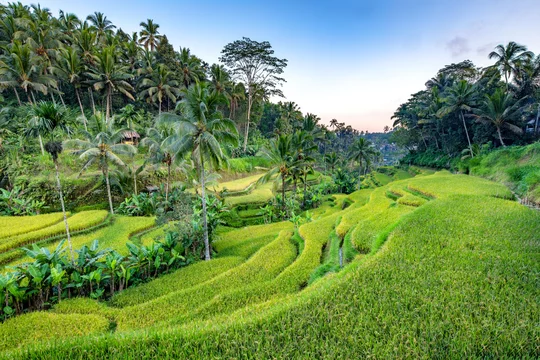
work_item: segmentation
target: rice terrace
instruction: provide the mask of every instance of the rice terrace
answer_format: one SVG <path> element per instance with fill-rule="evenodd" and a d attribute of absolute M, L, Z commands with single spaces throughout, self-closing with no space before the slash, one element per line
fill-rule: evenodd
<path fill-rule="evenodd" d="M 540 42 L 533 30 L 540 4 L 524 0 L 490 7 L 491 1 L 398 1 L 240 3 L 196 2 L 23 2 L 0 3 L 0 359 L 540 359 L 540 54 Z M 500 26 L 502 17 L 513 26 Z"/>

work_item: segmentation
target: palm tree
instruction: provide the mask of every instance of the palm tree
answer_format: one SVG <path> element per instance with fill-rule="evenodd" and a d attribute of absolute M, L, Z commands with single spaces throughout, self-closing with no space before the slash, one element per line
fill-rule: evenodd
<path fill-rule="evenodd" d="M 246 91 L 243 83 L 238 83 L 230 82 L 230 88 L 225 95 L 228 97 L 230 110 L 229 118 L 234 119 L 235 115 L 235 112 L 239 105 L 239 101 L 246 99 Z"/>
<path fill-rule="evenodd" d="M 501 133 L 501 129 L 506 129 L 518 134 L 522 134 L 523 132 L 521 128 L 511 123 L 518 120 L 521 115 L 521 100 L 515 101 L 512 95 L 504 92 L 500 89 L 497 89 L 493 95 L 486 95 L 485 99 L 479 109 L 475 110 L 476 114 L 475 116 L 479 122 L 490 124 L 495 126 L 500 141 L 502 146 L 506 147 Z"/>
<path fill-rule="evenodd" d="M 104 89 L 106 90 L 106 120 L 109 121 L 112 110 L 112 96 L 114 91 L 116 90 L 123 94 L 131 100 L 135 100 L 131 93 L 134 89 L 127 80 L 131 79 L 132 77 L 127 67 L 119 63 L 115 53 L 115 49 L 111 47 L 106 47 L 95 57 L 96 61 L 96 67 L 90 69 L 89 76 L 93 85 L 94 89 L 98 91 Z"/>
<path fill-rule="evenodd" d="M 56 64 L 52 68 L 52 73 L 58 75 L 73 85 L 81 113 L 85 130 L 88 130 L 86 118 L 79 91 L 81 84 L 81 79 L 84 68 L 79 54 L 73 47 L 60 48 Z"/>
<path fill-rule="evenodd" d="M 55 140 L 55 134 L 59 131 L 69 134 L 71 131 L 68 125 L 72 117 L 70 111 L 65 108 L 51 102 L 40 102 L 32 106 L 31 111 L 33 115 L 31 122 L 31 126 L 26 131 L 26 136 L 33 136 L 40 135 L 48 136 L 50 140 L 46 143 L 44 148 L 51 156 L 55 167 L 57 187 L 65 226 L 68 244 L 70 249 L 72 262 L 74 261 L 73 250 L 72 246 L 62 190 L 59 173 L 58 158 L 63 149 L 61 142 Z"/>
<path fill-rule="evenodd" d="M 29 104 L 33 104 L 33 91 L 37 91 L 47 95 L 49 87 L 57 87 L 57 83 L 51 76 L 43 74 L 39 58 L 33 54 L 28 44 L 23 45 L 19 41 L 15 41 L 11 46 L 3 48 L 7 55 L 2 56 L 0 63 L 0 76 L 3 78 L 0 81 L 0 86 L 10 87 L 14 89 L 19 105 L 21 102 L 16 89 L 20 87 L 26 93 Z"/>
<path fill-rule="evenodd" d="M 204 80 L 204 72 L 202 69 L 201 64 L 199 59 L 191 54 L 190 49 L 185 47 L 184 48 L 180 47 L 180 51 L 177 56 L 180 69 L 180 80 L 187 89 L 191 84 L 195 82 Z"/>
<path fill-rule="evenodd" d="M 102 40 L 106 33 L 113 31 L 117 27 L 111 23 L 103 13 L 99 12 L 95 12 L 95 13 L 88 16 L 87 19 L 93 26 L 93 28 L 97 31 L 98 35 L 98 40 Z"/>
<path fill-rule="evenodd" d="M 324 160 L 329 167 L 330 165 L 331 173 L 333 173 L 335 168 L 339 163 L 339 157 L 336 152 L 332 152 L 325 155 Z"/>
<path fill-rule="evenodd" d="M 496 46 L 494 51 L 489 54 L 489 59 L 495 59 L 496 61 L 494 67 L 498 68 L 502 74 L 504 74 L 506 85 L 506 91 L 508 91 L 509 78 L 512 74 L 516 74 L 520 66 L 525 62 L 533 58 L 533 53 L 527 50 L 526 46 L 518 44 L 512 41 L 505 46 L 501 44 Z"/>
<path fill-rule="evenodd" d="M 143 29 L 140 32 L 140 42 L 146 49 L 150 48 L 151 51 L 154 51 L 159 42 L 160 38 L 158 28 L 160 27 L 159 24 L 154 23 L 153 19 L 147 19 L 147 22 L 141 22 L 140 25 Z"/>
<path fill-rule="evenodd" d="M 182 137 L 175 147 L 177 154 L 191 153 L 191 158 L 200 172 L 201 193 L 205 251 L 205 260 L 210 260 L 210 245 L 208 235 L 207 213 L 205 181 L 205 163 L 211 168 L 217 169 L 222 166 L 227 159 L 221 147 L 227 145 L 238 146 L 238 133 L 232 120 L 223 118 L 222 113 L 216 110 L 219 104 L 223 104 L 225 100 L 224 96 L 215 92 L 211 92 L 207 83 L 201 83 L 197 82 L 184 91 L 184 99 L 177 105 L 181 113 L 181 117 L 171 114 L 166 114 L 170 120 L 177 123 L 179 133 Z"/>
<path fill-rule="evenodd" d="M 337 127 L 338 123 L 337 119 L 331 119 L 330 124 L 329 126 L 335 130 Z"/>
<path fill-rule="evenodd" d="M 147 137 L 142 140 L 141 145 L 147 147 L 150 156 L 149 160 L 154 164 L 165 164 L 167 167 L 167 177 L 165 191 L 165 201 L 167 202 L 169 193 L 171 172 L 172 166 L 180 157 L 178 152 L 175 148 L 175 144 L 178 144 L 180 139 L 175 131 L 170 127 L 162 127 L 160 128 L 150 128 L 147 132 Z"/>
<path fill-rule="evenodd" d="M 155 71 L 151 75 L 151 77 L 143 78 L 140 85 L 143 90 L 138 96 L 143 99 L 146 98 L 148 103 L 158 103 L 159 113 L 161 116 L 162 106 L 163 99 L 171 100 L 175 104 L 180 93 L 177 81 L 173 79 L 173 73 L 167 69 L 166 65 L 159 64 Z"/>
<path fill-rule="evenodd" d="M 452 113 L 457 113 L 461 119 L 464 127 L 470 151 L 472 152 L 472 145 L 464 115 L 464 112 L 470 112 L 475 102 L 476 94 L 476 89 L 465 80 L 462 80 L 455 83 L 448 91 L 447 95 L 444 99 L 445 104 L 437 115 L 442 116 Z"/>
<path fill-rule="evenodd" d="M 280 134 L 278 137 L 271 140 L 268 148 L 264 148 L 261 152 L 264 157 L 269 160 L 272 166 L 258 181 L 261 185 L 273 178 L 277 184 L 281 180 L 282 202 L 282 209 L 285 213 L 285 198 L 286 182 L 299 165 L 294 151 L 292 135 L 290 134 Z"/>
<path fill-rule="evenodd" d="M 111 163 L 121 167 L 125 167 L 125 162 L 118 156 L 123 154 L 132 155 L 136 153 L 136 149 L 132 145 L 120 143 L 123 137 L 125 129 L 115 129 L 112 121 L 103 120 L 99 113 L 93 117 L 94 122 L 91 132 L 83 131 L 84 140 L 66 140 L 65 145 L 71 148 L 75 148 L 74 154 L 77 154 L 81 160 L 86 161 L 80 173 L 86 170 L 89 166 L 97 162 L 105 179 L 111 215 L 114 213 L 112 198 L 109 177 L 109 167 Z"/>
<path fill-rule="evenodd" d="M 359 185 L 360 183 L 360 178 L 362 175 L 362 168 L 364 175 L 367 173 L 367 169 L 372 160 L 378 153 L 373 147 L 371 142 L 362 137 L 360 137 L 352 144 L 349 155 L 349 159 L 355 161 L 359 164 Z"/>

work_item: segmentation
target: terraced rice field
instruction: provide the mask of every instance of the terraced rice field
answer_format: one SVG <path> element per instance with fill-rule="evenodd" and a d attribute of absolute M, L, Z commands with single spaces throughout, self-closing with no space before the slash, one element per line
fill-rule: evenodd
<path fill-rule="evenodd" d="M 0 348 L 6 358 L 232 358 L 535 358 L 538 354 L 540 295 L 536 276 L 540 271 L 540 214 L 513 201 L 512 193 L 502 185 L 473 177 L 440 173 L 395 181 L 374 189 L 361 190 L 348 196 L 337 195 L 335 201 L 314 212 L 314 220 L 301 226 L 296 234 L 289 222 L 220 230 L 215 246 L 218 256 L 213 260 L 192 265 L 116 295 L 108 304 L 86 299 L 65 300 L 49 311 L 23 315 L 6 321 L 0 328 Z M 111 233 L 102 235 L 107 247 L 124 241 L 125 237 Z M 124 235 L 142 223 L 123 223 Z M 346 199 L 353 203 L 344 209 L 339 205 Z M 66 333 L 66 323 L 75 330 Z"/>

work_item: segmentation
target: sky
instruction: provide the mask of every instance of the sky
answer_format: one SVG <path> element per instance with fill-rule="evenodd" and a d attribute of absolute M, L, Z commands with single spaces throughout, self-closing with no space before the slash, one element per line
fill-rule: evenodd
<path fill-rule="evenodd" d="M 540 0 L 402 0 L 264 1 L 191 1 L 169 0 L 158 1 L 80 0 L 44 0 L 39 2 L 42 7 L 48 7 L 56 17 L 59 9 L 77 14 L 81 19 L 96 11 L 102 12 L 116 25 L 129 33 L 140 30 L 139 22 L 153 19 L 177 50 L 179 46 L 190 48 L 192 52 L 210 64 L 217 63 L 221 51 L 226 44 L 243 37 L 270 42 L 277 57 L 289 59 L 284 75 L 287 81 L 282 88 L 287 101 L 298 103 L 303 113 L 316 113 L 325 124 L 334 118 L 359 130 L 379 132 L 387 125 L 392 126 L 391 117 L 396 108 L 414 93 L 424 88 L 424 84 L 445 65 L 470 59 L 478 66 L 492 65 L 487 55 L 497 45 L 515 41 L 525 45 L 533 52 L 540 53 L 540 24 L 537 19 L 540 9 Z M 21 1 L 27 5 L 38 1 Z"/>

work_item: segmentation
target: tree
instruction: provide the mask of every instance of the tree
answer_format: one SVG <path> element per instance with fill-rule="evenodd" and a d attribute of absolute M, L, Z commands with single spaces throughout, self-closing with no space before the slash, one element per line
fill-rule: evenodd
<path fill-rule="evenodd" d="M 282 91 L 276 88 L 285 81 L 280 75 L 284 72 L 284 69 L 287 65 L 287 60 L 278 58 L 273 56 L 274 51 L 268 41 L 259 42 L 243 37 L 242 40 L 238 40 L 228 44 L 224 48 L 221 53 L 220 61 L 229 68 L 232 75 L 237 77 L 244 83 L 247 88 L 248 101 L 247 118 L 243 148 L 246 152 L 249 132 L 249 127 L 251 120 L 251 113 L 253 105 L 255 86 L 261 86 L 269 95 L 283 96 Z"/>
<path fill-rule="evenodd" d="M 81 78 L 84 68 L 80 58 L 80 54 L 74 49 L 70 47 L 59 49 L 56 65 L 52 66 L 52 73 L 58 75 L 73 85 L 81 113 L 85 130 L 87 130 L 87 122 L 79 91 L 81 83 Z"/>
<path fill-rule="evenodd" d="M 470 112 L 475 103 L 476 93 L 475 88 L 466 81 L 462 80 L 455 83 L 448 91 L 447 95 L 444 99 L 445 105 L 439 112 L 439 116 L 443 116 L 452 113 L 457 113 L 462 121 L 470 150 L 472 154 L 472 145 L 464 115 L 464 112 Z"/>
<path fill-rule="evenodd" d="M 512 74 L 516 74 L 518 72 L 518 68 L 525 62 L 533 58 L 533 52 L 527 51 L 527 47 L 512 41 L 505 46 L 501 44 L 496 46 L 494 51 L 489 54 L 489 59 L 495 59 L 496 61 L 494 67 L 498 68 L 505 78 L 506 86 L 506 91 L 508 91 L 509 78 Z"/>
<path fill-rule="evenodd" d="M 69 228 L 65 207 L 61 183 L 59 174 L 58 157 L 63 149 L 62 142 L 54 140 L 56 133 L 60 131 L 68 134 L 71 133 L 69 126 L 72 116 L 69 110 L 56 104 L 49 102 L 40 102 L 32 106 L 31 111 L 33 115 L 30 126 L 27 132 L 28 136 L 45 135 L 50 139 L 45 145 L 45 150 L 51 155 L 55 168 L 57 188 L 61 205 L 68 243 L 70 249 L 72 262 L 74 261 L 74 257 Z"/>
<path fill-rule="evenodd" d="M 502 129 L 506 129 L 518 134 L 524 133 L 520 127 L 511 123 L 518 120 L 521 114 L 521 101 L 514 101 L 513 96 L 502 91 L 502 89 L 497 89 L 493 95 L 486 95 L 485 99 L 479 109 L 475 111 L 477 120 L 480 122 L 490 124 L 496 128 L 498 136 L 502 146 L 506 148 L 501 132 Z"/>
<path fill-rule="evenodd" d="M 119 63 L 113 47 L 106 47 L 95 57 L 96 63 L 96 67 L 91 68 L 88 74 L 94 87 L 94 89 L 98 91 L 104 89 L 106 92 L 106 121 L 109 121 L 112 110 L 112 96 L 114 91 L 116 90 L 123 94 L 131 100 L 135 100 L 131 93 L 134 89 L 127 80 L 131 79 L 132 77 L 127 67 Z"/>
<path fill-rule="evenodd" d="M 10 87 L 14 89 L 19 105 L 21 102 L 17 90 L 18 86 L 26 93 L 28 101 L 32 105 L 33 91 L 37 91 L 47 95 L 49 87 L 57 87 L 57 82 L 49 75 L 43 74 L 39 58 L 33 54 L 28 44 L 22 44 L 16 40 L 11 46 L 3 48 L 7 55 L 2 56 L 0 63 L 0 75 L 2 78 L 0 81 L 0 86 Z"/>
<path fill-rule="evenodd" d="M 150 48 L 151 51 L 154 51 L 158 44 L 160 39 L 159 30 L 160 25 L 155 23 L 152 19 L 147 19 L 147 22 L 141 22 L 140 25 L 143 29 L 140 32 L 140 42 L 146 49 Z"/>
<path fill-rule="evenodd" d="M 339 160 L 340 160 L 336 152 L 332 152 L 325 155 L 324 160 L 329 167 L 330 165 L 331 173 L 333 173 L 335 169 L 335 167 L 339 164 Z"/>
<path fill-rule="evenodd" d="M 221 147 L 227 145 L 237 146 L 238 140 L 237 131 L 232 120 L 224 118 L 221 112 L 217 110 L 217 106 L 225 101 L 224 96 L 215 92 L 211 92 L 206 82 L 194 84 L 184 91 L 184 98 L 178 105 L 178 109 L 181 113 L 181 117 L 171 114 L 164 114 L 164 121 L 169 121 L 177 124 L 181 139 L 177 144 L 175 149 L 178 154 L 190 153 L 192 159 L 200 173 L 202 212 L 205 252 L 205 260 L 210 260 L 210 245 L 208 235 L 207 208 L 205 182 L 205 165 L 211 169 L 221 167 L 227 159 Z"/>
<path fill-rule="evenodd" d="M 95 13 L 88 16 L 87 19 L 93 26 L 93 27 L 97 32 L 99 41 L 103 40 L 106 34 L 111 32 L 117 27 L 110 22 L 107 18 L 103 13 L 99 12 L 95 12 Z"/>
<path fill-rule="evenodd" d="M 164 99 L 171 100 L 175 104 L 180 93 L 180 89 L 178 87 L 178 82 L 172 78 L 174 74 L 167 69 L 163 64 L 159 64 L 155 71 L 152 73 L 151 77 L 143 78 L 141 82 L 140 87 L 143 89 L 139 95 L 140 98 L 146 98 L 147 102 L 152 103 L 158 103 L 159 113 L 161 115 L 162 107 L 162 103 Z"/>
<path fill-rule="evenodd" d="M 179 68 L 180 76 L 180 80 L 186 89 L 193 83 L 204 80 L 204 72 L 201 66 L 201 61 L 196 57 L 192 55 L 189 48 L 183 47 L 185 48 L 180 47 L 180 51 L 177 57 Z"/>
<path fill-rule="evenodd" d="M 369 165 L 374 157 L 379 153 L 373 148 L 373 144 L 365 138 L 361 137 L 355 141 L 351 147 L 349 155 L 349 159 L 355 161 L 359 164 L 359 185 L 360 183 L 360 178 L 362 175 L 362 168 L 364 169 L 363 173 L 365 174 Z"/>
<path fill-rule="evenodd" d="M 285 200 L 286 182 L 295 170 L 298 165 L 297 159 L 294 153 L 292 134 L 281 134 L 271 140 L 269 146 L 261 151 L 262 155 L 269 160 L 272 166 L 258 181 L 258 183 L 263 184 L 272 179 L 276 182 L 281 182 L 282 200 L 282 208 L 283 212 L 286 210 L 285 205 Z"/>
<path fill-rule="evenodd" d="M 168 202 L 168 197 L 170 185 L 171 169 L 173 164 L 179 157 L 178 151 L 175 151 L 175 144 L 178 144 L 180 140 L 176 133 L 169 127 L 163 127 L 159 128 L 149 128 L 147 137 L 142 140 L 141 145 L 147 147 L 150 156 L 149 160 L 155 164 L 165 164 L 167 167 L 167 177 L 165 191 L 165 201 Z"/>
<path fill-rule="evenodd" d="M 114 214 L 112 198 L 109 177 L 109 167 L 111 163 L 121 167 L 125 167 L 125 162 L 118 156 L 122 154 L 131 155 L 135 154 L 136 150 L 132 145 L 120 143 L 123 137 L 124 129 L 115 129 L 112 121 L 105 121 L 100 114 L 93 117 L 94 121 L 93 127 L 91 127 L 91 132 L 83 131 L 84 140 L 77 139 L 73 140 L 66 140 L 65 145 L 71 148 L 75 148 L 74 154 L 77 154 L 81 160 L 85 161 L 81 173 L 87 169 L 92 164 L 97 163 L 105 179 L 110 209 L 111 214 Z"/>

